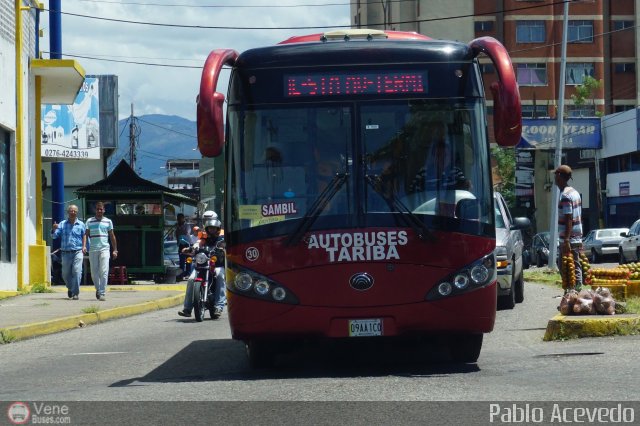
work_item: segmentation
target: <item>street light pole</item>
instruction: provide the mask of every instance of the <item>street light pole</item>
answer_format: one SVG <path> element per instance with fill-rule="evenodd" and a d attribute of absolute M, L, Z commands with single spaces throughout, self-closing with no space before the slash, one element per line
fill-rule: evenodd
<path fill-rule="evenodd" d="M 559 88 L 557 118 L 556 145 L 555 149 L 554 166 L 554 170 L 558 168 L 561 164 L 563 136 L 564 100 L 565 94 L 566 72 L 566 57 L 567 43 L 568 23 L 569 1 L 565 1 L 564 6 L 563 28 L 561 50 L 561 61 L 559 81 Z M 553 184 L 551 208 L 549 253 L 548 268 L 553 271 L 557 270 L 557 266 L 555 261 L 558 247 L 557 248 L 558 230 L 557 226 L 558 220 L 558 212 L 559 188 Z"/>

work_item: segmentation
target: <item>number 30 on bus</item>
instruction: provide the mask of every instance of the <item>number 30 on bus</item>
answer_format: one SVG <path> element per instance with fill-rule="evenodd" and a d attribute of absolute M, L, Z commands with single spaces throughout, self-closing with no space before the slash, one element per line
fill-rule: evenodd
<path fill-rule="evenodd" d="M 252 49 L 241 54 L 229 49 L 212 50 L 204 66 L 197 106 L 198 146 L 204 157 L 218 156 L 225 147 L 224 225 L 227 242 L 227 285 L 230 327 L 234 338 L 245 342 L 252 366 L 272 365 L 280 341 L 304 338 L 395 338 L 422 339 L 434 335 L 447 336 L 452 358 L 460 362 L 477 362 L 484 334 L 493 330 L 496 312 L 495 228 L 484 88 L 477 57 L 484 53 L 494 62 L 499 80 L 491 83 L 495 139 L 500 146 L 513 146 L 520 140 L 521 124 L 520 98 L 511 61 L 504 47 L 492 37 L 477 38 L 468 44 L 437 40 L 415 33 L 372 30 L 349 30 L 293 37 L 274 46 Z M 215 91 L 221 67 L 231 67 L 225 130 L 222 105 L 226 96 Z"/>

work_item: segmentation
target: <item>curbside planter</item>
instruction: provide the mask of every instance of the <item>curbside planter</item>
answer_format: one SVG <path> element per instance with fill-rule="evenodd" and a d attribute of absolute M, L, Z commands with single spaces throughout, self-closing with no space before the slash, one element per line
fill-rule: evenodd
<path fill-rule="evenodd" d="M 598 337 L 616 335 L 627 335 L 640 334 L 640 315 L 630 314 L 626 314 L 609 316 L 595 315 L 567 316 L 558 314 L 550 320 L 549 320 L 543 340 L 548 341 L 587 337 Z"/>

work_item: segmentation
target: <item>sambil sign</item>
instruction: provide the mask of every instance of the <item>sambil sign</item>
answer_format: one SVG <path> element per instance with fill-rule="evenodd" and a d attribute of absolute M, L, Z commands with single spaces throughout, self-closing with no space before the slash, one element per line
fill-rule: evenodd
<path fill-rule="evenodd" d="M 42 105 L 42 113 L 41 158 L 54 158 L 58 160 L 89 159 L 100 159 L 99 98 L 99 79 L 94 77 L 87 77 L 84 82 L 73 105 Z"/>
<path fill-rule="evenodd" d="M 564 126 L 562 149 L 600 149 L 602 146 L 601 129 L 601 122 L 600 118 L 574 118 L 564 120 L 563 128 Z M 553 119 L 523 119 L 522 133 L 521 142 L 515 147 L 520 148 L 531 148 L 548 150 L 552 150 L 556 148 L 557 128 L 557 120 Z"/>

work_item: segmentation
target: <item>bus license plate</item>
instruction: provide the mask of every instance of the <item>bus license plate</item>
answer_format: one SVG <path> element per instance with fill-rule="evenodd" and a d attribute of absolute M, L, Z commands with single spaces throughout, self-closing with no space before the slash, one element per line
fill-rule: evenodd
<path fill-rule="evenodd" d="M 383 334 L 382 319 L 364 319 L 360 320 L 349 320 L 349 337 L 375 336 L 382 336 Z"/>

